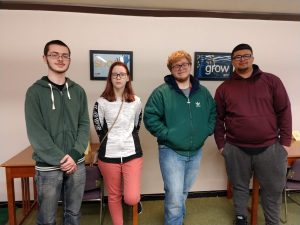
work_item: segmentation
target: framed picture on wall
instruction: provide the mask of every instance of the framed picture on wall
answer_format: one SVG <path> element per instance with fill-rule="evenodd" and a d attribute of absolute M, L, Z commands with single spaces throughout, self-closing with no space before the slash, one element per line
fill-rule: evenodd
<path fill-rule="evenodd" d="M 133 77 L 133 52 L 131 51 L 122 51 L 100 50 L 90 50 L 90 80 L 105 80 L 107 79 L 110 66 L 116 61 L 120 61 L 126 64 L 132 77 Z"/>
<path fill-rule="evenodd" d="M 194 76 L 200 80 L 224 80 L 230 77 L 231 74 L 233 69 L 231 62 L 231 53 L 211 52 L 195 52 L 194 63 Z"/>

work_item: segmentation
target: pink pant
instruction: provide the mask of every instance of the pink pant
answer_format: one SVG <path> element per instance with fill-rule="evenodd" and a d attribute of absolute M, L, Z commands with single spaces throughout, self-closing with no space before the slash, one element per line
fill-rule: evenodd
<path fill-rule="evenodd" d="M 140 200 L 140 184 L 142 168 L 143 158 L 137 158 L 125 163 L 120 164 L 112 163 L 108 163 L 98 160 L 98 166 L 100 169 L 103 176 L 105 185 L 108 195 L 108 203 L 110 212 L 112 219 L 113 225 L 123 225 L 122 195 L 124 194 L 124 199 L 125 203 L 129 205 L 133 205 L 137 204 Z M 122 181 L 124 187 L 122 189 Z"/>

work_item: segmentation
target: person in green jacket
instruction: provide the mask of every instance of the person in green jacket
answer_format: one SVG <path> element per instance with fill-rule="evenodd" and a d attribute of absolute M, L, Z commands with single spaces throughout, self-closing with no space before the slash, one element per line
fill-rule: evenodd
<path fill-rule="evenodd" d="M 207 137 L 213 133 L 216 119 L 215 103 L 209 91 L 203 86 L 199 84 L 199 81 L 190 74 L 191 70 L 192 60 L 190 54 L 184 51 L 176 51 L 169 56 L 167 66 L 171 74 L 164 77 L 165 83 L 156 88 L 152 93 L 147 102 L 144 111 L 144 123 L 147 130 L 157 138 L 159 150 L 159 160 L 162 176 L 164 182 L 165 198 L 165 212 L 164 225 L 182 225 L 185 214 L 185 202 L 189 191 L 197 176 L 201 157 L 202 147 Z"/>
<path fill-rule="evenodd" d="M 33 149 L 33 158 L 36 162 L 36 172 L 35 179 L 37 187 L 38 199 L 39 208 L 38 206 L 37 224 L 47 224 L 52 225 L 56 224 L 56 214 L 58 202 L 62 197 L 64 208 L 64 212 L 63 225 L 80 225 L 80 210 L 86 179 L 84 159 L 84 152 L 88 144 L 89 134 L 89 120 L 86 94 L 83 88 L 65 76 L 71 62 L 69 46 L 59 40 L 54 40 L 49 42 L 45 45 L 43 59 L 48 67 L 48 74 L 37 81 L 27 90 L 25 104 L 25 117 L 28 137 Z"/>

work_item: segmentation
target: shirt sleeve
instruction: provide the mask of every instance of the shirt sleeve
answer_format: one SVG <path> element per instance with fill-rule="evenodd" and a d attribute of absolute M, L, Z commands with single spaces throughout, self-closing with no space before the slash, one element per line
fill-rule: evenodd
<path fill-rule="evenodd" d="M 103 128 L 104 121 L 104 108 L 103 104 L 101 104 L 99 100 L 95 102 L 93 110 L 93 121 L 96 132 L 99 138 L 100 141 L 101 137 L 102 135 L 103 137 L 104 127 Z"/>
<path fill-rule="evenodd" d="M 281 144 L 285 146 L 289 146 L 291 145 L 292 135 L 292 123 L 291 106 L 289 98 L 285 88 L 282 82 L 279 78 L 277 78 L 273 89 L 274 109 L 277 117 L 277 121 L 279 132 L 279 139 Z"/>
<path fill-rule="evenodd" d="M 28 138 L 33 148 L 34 153 L 44 162 L 50 165 L 54 165 L 56 166 L 60 165 L 60 161 L 64 156 L 65 154 L 62 149 L 58 148 L 58 147 L 53 141 L 49 133 L 43 125 L 43 117 L 40 108 L 39 98 L 37 93 L 32 89 L 28 89 L 25 100 L 25 116 L 27 132 Z M 48 153 L 51 152 L 51 154 Z"/>
<path fill-rule="evenodd" d="M 225 123 L 225 116 L 226 112 L 225 107 L 225 100 L 224 102 L 222 91 L 220 87 L 216 90 L 215 96 L 216 108 L 216 115 L 217 113 L 216 120 L 216 124 L 214 132 L 214 136 L 218 149 L 222 149 L 224 147 L 225 143 L 225 135 L 226 131 L 224 121 Z"/>
<path fill-rule="evenodd" d="M 212 135 L 214 132 L 215 127 L 216 123 L 216 105 L 214 100 L 208 90 L 207 89 L 208 97 L 208 101 L 210 106 L 209 119 L 208 123 L 209 129 L 209 135 Z"/>
<path fill-rule="evenodd" d="M 135 117 L 135 123 L 134 123 L 137 130 L 141 129 L 140 128 L 140 126 L 142 119 L 142 104 L 140 99 L 138 99 L 137 102 L 137 107 Z"/>
<path fill-rule="evenodd" d="M 165 140 L 167 139 L 168 129 L 163 123 L 164 119 L 164 108 L 163 97 L 161 93 L 156 90 L 151 94 L 151 95 L 148 100 L 145 107 L 144 112 L 144 123 L 146 128 L 149 132 L 160 140 Z"/>
<path fill-rule="evenodd" d="M 81 91 L 81 98 L 79 103 L 80 111 L 79 117 L 78 120 L 79 121 L 77 131 L 77 137 L 73 147 L 70 153 L 70 155 L 76 163 L 80 158 L 81 158 L 87 147 L 90 135 L 90 123 L 88 114 L 87 97 L 85 92 L 82 88 Z"/>

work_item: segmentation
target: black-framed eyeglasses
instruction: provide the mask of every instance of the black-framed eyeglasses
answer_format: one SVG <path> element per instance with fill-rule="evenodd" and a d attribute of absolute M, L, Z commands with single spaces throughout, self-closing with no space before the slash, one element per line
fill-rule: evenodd
<path fill-rule="evenodd" d="M 179 70 L 180 68 L 185 69 L 187 69 L 190 64 L 191 63 L 182 63 L 184 64 L 179 65 L 181 64 L 177 64 L 171 67 L 172 69 Z"/>
<path fill-rule="evenodd" d="M 127 76 L 127 73 L 121 73 L 123 72 L 119 73 L 112 73 L 111 76 L 113 79 L 117 79 L 119 76 L 122 80 L 123 79 Z"/>
<path fill-rule="evenodd" d="M 247 60 L 251 58 L 252 56 L 252 54 L 246 54 L 242 55 L 237 55 L 232 58 L 233 60 L 240 61 L 243 59 Z"/>
<path fill-rule="evenodd" d="M 52 59 L 57 59 L 57 61 L 60 57 L 62 60 L 70 60 L 70 55 L 68 54 L 61 54 L 55 52 L 51 53 L 50 53 L 46 56 Z"/>

